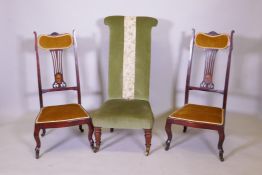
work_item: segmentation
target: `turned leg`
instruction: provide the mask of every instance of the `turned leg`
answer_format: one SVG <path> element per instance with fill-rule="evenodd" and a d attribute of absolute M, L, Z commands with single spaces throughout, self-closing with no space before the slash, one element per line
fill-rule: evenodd
<path fill-rule="evenodd" d="M 94 152 L 98 152 L 100 147 L 101 141 L 101 127 L 96 127 L 94 128 L 95 134 L 95 138 L 96 142 L 95 140 L 96 145 L 94 149 Z"/>
<path fill-rule="evenodd" d="M 114 128 L 110 128 L 110 132 L 114 132 Z"/>
<path fill-rule="evenodd" d="M 186 133 L 187 131 L 187 126 L 184 126 L 183 131 L 183 133 Z"/>
<path fill-rule="evenodd" d="M 42 137 L 45 136 L 46 132 L 46 129 L 44 127 L 42 130 L 42 134 L 41 135 Z"/>
<path fill-rule="evenodd" d="M 145 155 L 148 156 L 150 151 L 151 143 L 152 133 L 152 129 L 146 129 L 144 130 L 145 132 L 145 137 L 146 145 L 145 143 L 146 147 L 146 150 Z"/>
<path fill-rule="evenodd" d="M 84 132 L 84 130 L 82 126 L 83 125 L 79 125 L 79 128 L 80 132 Z"/>
<path fill-rule="evenodd" d="M 88 124 L 87 122 L 89 130 L 88 133 L 88 139 L 90 143 L 91 148 L 94 149 L 94 142 L 92 136 L 93 136 L 94 128 L 91 120 L 92 119 L 88 120 Z"/>
<path fill-rule="evenodd" d="M 167 138 L 165 150 L 167 150 L 165 151 L 169 150 L 170 145 L 172 138 L 172 132 L 171 127 L 172 123 L 172 119 L 168 118 L 166 121 L 165 129 L 167 134 L 168 140 Z"/>
<path fill-rule="evenodd" d="M 224 138 L 225 140 L 224 128 L 222 128 L 218 130 L 219 138 L 218 146 L 219 152 L 219 157 L 221 161 L 224 161 L 223 152 L 224 154 L 223 146 Z"/>
<path fill-rule="evenodd" d="M 40 129 L 39 126 L 35 125 L 34 133 L 34 137 L 36 142 L 35 153 L 35 158 L 38 159 L 39 157 L 40 148 L 41 144 L 39 136 Z"/>

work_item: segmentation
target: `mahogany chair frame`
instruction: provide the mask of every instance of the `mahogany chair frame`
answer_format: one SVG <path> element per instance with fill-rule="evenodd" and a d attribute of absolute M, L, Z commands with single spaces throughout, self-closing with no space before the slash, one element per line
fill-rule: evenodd
<path fill-rule="evenodd" d="M 174 124 L 180 125 L 184 126 L 183 132 L 185 133 L 187 131 L 187 127 L 199 128 L 206 129 L 214 130 L 218 131 L 219 136 L 218 147 L 219 153 L 219 157 L 221 161 L 224 161 L 223 152 L 224 154 L 223 145 L 223 144 L 225 137 L 224 129 L 225 125 L 226 108 L 227 104 L 228 89 L 230 72 L 231 61 L 231 57 L 233 48 L 233 37 L 234 31 L 235 30 L 231 31 L 229 42 L 230 42 L 229 47 L 227 65 L 225 79 L 224 88 L 225 89 L 221 90 L 214 89 L 214 86 L 212 81 L 208 84 L 203 83 L 205 80 L 200 84 L 200 87 L 192 86 L 190 85 L 191 71 L 193 55 L 193 53 L 195 45 L 195 29 L 193 29 L 193 36 L 191 42 L 190 56 L 188 62 L 187 76 L 186 80 L 185 93 L 185 100 L 184 104 L 188 104 L 190 91 L 194 90 L 222 94 L 223 96 L 223 103 L 222 108 L 224 112 L 224 121 L 222 125 L 217 125 L 205 123 L 195 122 L 190 121 L 182 120 L 175 118 L 168 117 L 166 121 L 165 129 L 167 134 L 167 138 L 165 150 L 169 150 L 170 145 L 172 138 L 172 134 L 171 125 Z M 214 63 L 215 59 L 211 61 L 212 66 L 210 71 L 211 71 L 213 76 Z M 210 35 L 217 35 L 219 34 L 213 31 L 208 33 Z M 206 65 L 205 67 L 205 71 L 204 76 L 205 76 L 207 69 Z M 217 51 L 219 49 L 208 49 L 211 50 L 215 50 Z"/>
<path fill-rule="evenodd" d="M 51 92 L 64 91 L 72 90 L 77 92 L 77 102 L 80 106 L 81 104 L 81 95 L 80 84 L 79 71 L 78 62 L 77 47 L 75 37 L 75 31 L 73 31 L 73 46 L 75 62 L 76 80 L 76 86 L 66 87 L 67 86 L 62 86 L 54 87 L 53 83 L 53 88 L 43 89 L 42 86 L 41 78 L 40 63 L 39 58 L 38 39 L 37 32 L 34 31 L 35 43 L 35 50 L 36 56 L 37 70 L 38 86 L 39 96 L 40 106 L 41 110 L 44 107 L 43 102 L 43 94 Z M 63 121 L 39 123 L 35 123 L 34 132 L 34 136 L 36 143 L 35 152 L 35 156 L 38 160 L 41 144 L 39 134 L 39 133 L 42 128 L 42 132 L 41 136 L 43 137 L 46 133 L 46 129 L 51 128 L 58 128 L 74 126 L 78 125 L 81 132 L 84 132 L 84 129 L 82 127 L 83 124 L 87 124 L 89 129 L 88 135 L 88 139 L 90 143 L 91 148 L 93 149 L 94 147 L 94 142 L 92 137 L 94 130 L 94 128 L 92 122 L 91 117 L 87 118 L 73 120 Z M 61 55 L 60 62 L 55 64 L 53 61 L 53 66 L 55 72 L 55 66 L 58 66 L 59 63 L 62 69 L 62 57 Z M 50 49 L 51 54 L 51 56 L 53 51 L 56 55 L 58 51 L 63 51 L 63 49 Z M 50 35 L 59 35 L 58 33 L 54 32 Z M 52 58 L 55 59 L 59 59 L 56 57 Z M 62 70 L 61 69 L 61 74 L 63 74 Z"/>

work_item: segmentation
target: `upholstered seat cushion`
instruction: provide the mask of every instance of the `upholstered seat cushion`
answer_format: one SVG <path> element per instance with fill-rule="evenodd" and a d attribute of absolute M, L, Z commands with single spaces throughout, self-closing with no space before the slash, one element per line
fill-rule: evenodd
<path fill-rule="evenodd" d="M 36 118 L 36 123 L 43 123 L 58 122 L 74 120 L 80 119 L 89 118 L 89 116 L 88 114 L 82 106 L 78 104 L 65 104 L 67 105 L 63 105 L 51 106 L 43 107 L 39 113 L 37 119 Z"/>
<path fill-rule="evenodd" d="M 186 105 L 176 111 L 169 116 L 171 118 L 177 119 L 179 120 L 183 120 L 191 122 L 204 123 L 218 125 L 222 125 L 224 122 L 224 113 L 222 108 L 213 107 L 209 106 L 198 105 L 194 104 L 186 104 Z"/>
<path fill-rule="evenodd" d="M 113 99 L 105 102 L 98 111 L 97 111 L 91 116 L 93 123 L 95 127 L 111 128 L 115 128 L 138 129 L 151 129 L 153 125 L 153 121 L 154 121 L 153 115 L 149 102 L 145 100 L 139 100 L 135 99 L 133 100 L 117 99 Z"/>

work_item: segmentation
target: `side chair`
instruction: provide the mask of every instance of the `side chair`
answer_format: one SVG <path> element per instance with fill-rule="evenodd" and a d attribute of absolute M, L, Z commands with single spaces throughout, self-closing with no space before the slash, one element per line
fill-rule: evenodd
<path fill-rule="evenodd" d="M 187 127 L 199 128 L 213 130 L 217 131 L 219 135 L 218 147 L 220 160 L 224 162 L 223 152 L 224 154 L 223 145 L 225 135 L 224 131 L 225 125 L 226 109 L 227 103 L 228 89 L 230 70 L 231 60 L 231 56 L 233 48 L 233 37 L 234 31 L 231 31 L 231 34 L 219 34 L 213 31 L 208 33 L 196 33 L 195 35 L 195 30 L 193 28 L 193 36 L 191 42 L 190 52 L 190 56 L 188 61 L 188 65 L 186 81 L 185 92 L 185 101 L 184 106 L 170 114 L 166 121 L 165 129 L 168 137 L 165 149 L 169 150 L 170 145 L 172 138 L 171 124 L 175 124 L 184 126 L 183 132 L 185 133 L 187 131 Z M 195 104 L 189 103 L 189 99 L 190 91 L 201 91 L 220 94 L 223 96 L 223 100 L 222 107 L 218 107 Z M 214 72 L 215 62 L 218 52 L 223 52 L 227 53 L 227 64 L 225 70 L 224 89 L 216 89 L 214 84 L 213 77 Z M 198 56 L 194 55 L 196 51 L 195 47 L 199 49 L 205 56 L 205 62 L 203 75 L 203 79 L 199 86 L 195 86 L 191 85 L 191 70 L 193 59 L 200 59 L 199 54 Z M 216 71 L 218 74 L 219 72 L 217 69 Z"/>
<path fill-rule="evenodd" d="M 79 75 L 78 60 L 76 46 L 75 30 L 72 35 L 67 33 L 63 34 L 59 34 L 55 32 L 48 35 L 42 35 L 38 36 L 36 32 L 34 32 L 35 40 L 35 48 L 37 68 L 38 85 L 39 93 L 40 107 L 40 111 L 35 121 L 34 136 L 36 143 L 35 152 L 35 156 L 38 160 L 41 145 L 39 135 L 40 130 L 43 131 L 41 135 L 44 136 L 47 128 L 59 128 L 73 126 L 78 125 L 81 132 L 84 131 L 82 127 L 83 124 L 87 124 L 89 128 L 88 139 L 92 149 L 94 145 L 92 137 L 93 133 L 93 127 L 91 119 L 89 115 L 86 110 L 82 107 L 81 102 L 80 80 Z M 53 65 L 53 69 L 54 81 L 51 88 L 42 88 L 41 73 L 40 68 L 40 56 L 39 47 L 44 51 L 48 51 L 50 52 Z M 44 106 L 43 99 L 43 95 L 46 93 L 62 91 L 70 91 L 68 90 L 76 91 L 77 99 L 77 103 L 58 105 Z M 69 53 L 73 49 L 74 56 L 76 81 L 76 85 L 68 87 L 65 81 L 64 77 L 63 68 L 64 52 L 67 49 Z M 46 60 L 48 58 L 41 58 Z"/>

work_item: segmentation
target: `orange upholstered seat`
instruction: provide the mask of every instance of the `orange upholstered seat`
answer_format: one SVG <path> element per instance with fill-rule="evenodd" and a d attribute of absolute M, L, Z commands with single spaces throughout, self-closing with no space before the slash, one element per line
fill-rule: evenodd
<path fill-rule="evenodd" d="M 191 122 L 195 122 L 212 124 L 217 125 L 223 125 L 224 119 L 223 113 L 223 109 L 221 108 L 193 104 L 188 104 L 186 105 L 172 113 L 169 117 L 174 119 L 183 120 Z"/>
<path fill-rule="evenodd" d="M 50 106 L 44 107 L 42 108 L 36 120 L 36 123 L 57 122 L 73 120 L 77 120 L 78 119 L 80 120 L 84 118 L 89 118 L 89 116 L 88 114 L 82 106 L 78 104 L 67 104 L 65 105 Z"/>

